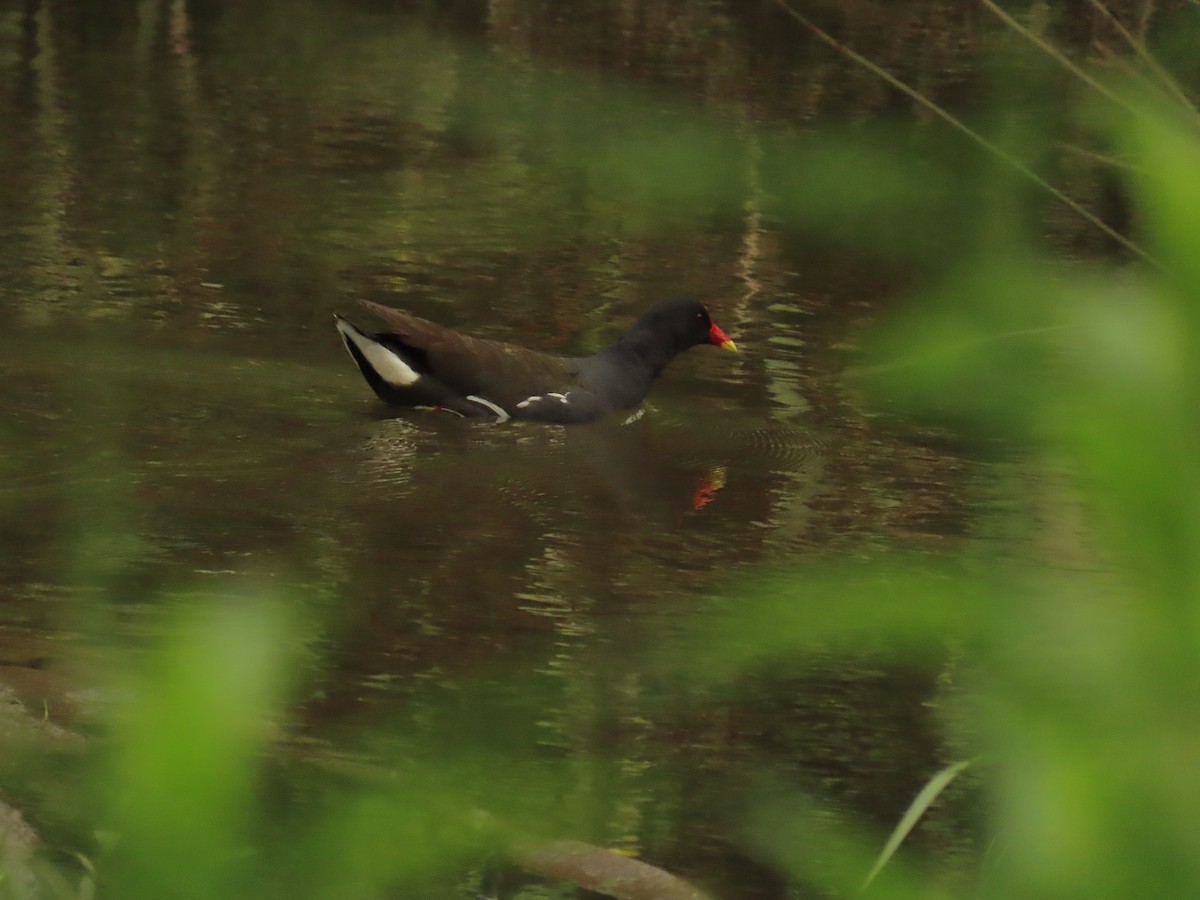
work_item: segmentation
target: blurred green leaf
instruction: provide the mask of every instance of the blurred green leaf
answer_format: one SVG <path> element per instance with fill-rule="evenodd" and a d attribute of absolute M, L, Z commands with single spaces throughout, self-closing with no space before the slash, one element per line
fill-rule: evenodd
<path fill-rule="evenodd" d="M 260 814 L 259 780 L 270 720 L 278 712 L 288 685 L 293 632 L 283 607 L 275 601 L 247 599 L 242 604 L 193 602 L 185 604 L 162 645 L 149 655 L 139 677 L 128 685 L 129 694 L 112 732 L 111 776 L 105 787 L 111 799 L 117 843 L 105 880 L 113 894 L 126 897 L 194 897 L 235 896 L 244 890 L 255 852 L 251 837 Z"/>
<path fill-rule="evenodd" d="M 885 897 L 891 900 L 933 900 L 954 895 L 940 888 L 935 881 L 904 861 L 896 859 L 867 890 L 863 886 L 864 873 L 869 871 L 875 852 L 847 814 L 836 812 L 793 790 L 779 785 L 763 789 L 760 796 L 750 795 L 743 839 L 757 854 L 788 874 L 800 888 L 819 895 Z"/>
<path fill-rule="evenodd" d="M 1200 342 L 1200 260 L 1196 251 L 1196 237 L 1200 232 L 1200 118 L 1182 113 L 1175 107 L 1162 108 L 1154 102 L 1141 97 L 1136 114 L 1129 115 L 1116 131 L 1129 156 L 1136 175 L 1138 206 L 1144 228 L 1166 268 L 1172 287 L 1179 292 L 1178 311 L 1186 317 L 1189 342 L 1194 348 Z"/>
<path fill-rule="evenodd" d="M 948 569 L 909 560 L 893 559 L 885 561 L 848 561 L 840 565 L 808 566 L 778 573 L 751 585 L 741 585 L 697 615 L 693 628 L 670 656 L 696 679 L 722 681 L 771 662 L 794 661 L 812 654 L 883 655 L 914 663 L 943 657 L 948 642 L 970 638 L 990 607 L 989 591 L 979 581 Z"/>
<path fill-rule="evenodd" d="M 860 374 L 885 404 L 910 414 L 915 413 L 951 424 L 962 433 L 978 437 L 999 438 L 1013 445 L 1044 437 L 1041 412 L 1061 378 L 1058 348 L 1072 336 L 1065 333 L 1062 309 L 1063 290 L 1039 262 L 1027 254 L 1000 255 L 975 258 L 954 270 L 938 288 L 879 329 L 869 353 L 875 364 Z"/>

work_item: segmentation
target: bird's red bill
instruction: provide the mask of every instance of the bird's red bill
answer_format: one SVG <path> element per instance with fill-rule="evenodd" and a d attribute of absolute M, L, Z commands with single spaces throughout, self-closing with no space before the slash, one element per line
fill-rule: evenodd
<path fill-rule="evenodd" d="M 723 330 L 714 323 L 710 325 L 709 339 L 710 343 L 726 350 L 736 351 L 737 348 L 735 344 Z"/>

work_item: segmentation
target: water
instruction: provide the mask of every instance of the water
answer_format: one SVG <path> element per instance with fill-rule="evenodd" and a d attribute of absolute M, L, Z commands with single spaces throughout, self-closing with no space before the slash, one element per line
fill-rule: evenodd
<path fill-rule="evenodd" d="M 79 604 L 104 604 L 111 642 L 139 646 L 157 633 L 160 598 L 185 589 L 209 597 L 248 583 L 281 586 L 316 624 L 321 671 L 296 713 L 293 741 L 349 753 L 364 722 L 414 721 L 448 689 L 515 668 L 551 693 L 534 739 L 571 757 L 608 759 L 607 810 L 588 839 L 650 849 L 686 873 L 725 886 L 727 896 L 778 896 L 779 887 L 722 829 L 723 791 L 766 766 L 886 829 L 930 773 L 952 757 L 929 712 L 939 673 L 836 659 L 808 661 L 786 679 L 751 679 L 740 695 L 666 712 L 687 691 L 656 680 L 643 663 L 656 638 L 683 628 L 710 597 L 734 594 L 765 570 L 839 558 L 849 566 L 891 548 L 935 555 L 958 545 L 971 528 L 974 467 L 951 450 L 879 424 L 845 375 L 856 341 L 903 283 L 895 271 L 780 227 L 758 179 L 755 123 L 870 113 L 873 95 L 844 60 L 826 85 L 842 104 L 808 95 L 790 67 L 811 65 L 771 24 L 697 4 L 694 22 L 628 21 L 583 5 L 553 25 L 513 4 L 416 16 L 378 5 L 248 4 L 246 8 L 153 2 L 74 9 L 0 2 L 0 326 L 5 350 L 0 379 L 2 666 L 27 703 L 70 728 L 93 687 L 74 664 L 93 651 Z M 671 365 L 638 423 L 565 429 L 382 410 L 340 346 L 331 318 L 365 296 L 473 333 L 561 353 L 590 352 L 612 339 L 654 299 L 678 291 L 699 294 L 742 353 L 695 349 Z M 674 184 L 641 179 L 642 150 L 623 148 L 621 129 L 647 122 L 694 140 L 696 171 Z M 956 840 L 948 812 L 919 837 L 929 847 Z M 966 62 L 953 55 L 943 74 L 955 86 Z"/>

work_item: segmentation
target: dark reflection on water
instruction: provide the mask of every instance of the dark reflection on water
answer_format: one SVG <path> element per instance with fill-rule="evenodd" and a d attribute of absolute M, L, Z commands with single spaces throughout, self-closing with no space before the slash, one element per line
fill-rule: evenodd
<path fill-rule="evenodd" d="M 844 383 L 846 351 L 899 284 L 895 272 L 810 245 L 772 223 L 756 172 L 757 140 L 746 123 L 721 136 L 720 191 L 666 200 L 611 184 L 596 155 L 617 153 L 625 126 L 661 118 L 703 136 L 705 127 L 656 93 L 647 105 L 621 89 L 614 100 L 588 73 L 606 72 L 683 91 L 689 103 L 741 121 L 872 114 L 896 103 L 873 82 L 785 36 L 755 5 L 688 4 L 685 19 L 574 6 L 558 18 L 532 14 L 524 4 L 450 5 L 426 18 L 370 4 L 139 4 L 153 15 L 83 16 L 82 5 L 0 2 L 0 217 L 0 414 L 0 573 L 4 634 L 23 646 L 0 661 L 17 671 L 67 635 L 77 600 L 100 596 L 120 607 L 117 639 L 152 636 L 160 593 L 195 586 L 221 592 L 240 574 L 290 586 L 321 627 L 327 667 L 302 712 L 306 738 L 333 748 L 348 748 L 355 725 L 385 716 L 411 723 L 453 683 L 514 665 L 551 695 L 534 739 L 580 758 L 613 754 L 597 783 L 611 806 L 594 839 L 654 844 L 658 859 L 713 877 L 736 866 L 721 835 L 726 786 L 766 756 L 780 772 L 888 825 L 945 753 L 927 711 L 935 676 L 837 660 L 814 661 L 785 683 L 751 679 L 737 701 L 695 697 L 645 664 L 656 634 L 678 631 L 712 594 L 733 591 L 763 568 L 843 555 L 848 564 L 890 547 L 938 552 L 968 531 L 972 513 L 961 459 L 878 428 Z M 737 357 L 700 348 L 673 364 L 637 423 L 576 429 L 482 425 L 427 413 L 381 412 L 338 344 L 330 318 L 362 295 L 483 335 L 568 354 L 596 350 L 661 294 L 696 292 L 743 350 Z M 963 85 L 971 42 L 939 47 L 947 89 Z M 731 876 L 729 896 L 772 896 L 773 884 Z M 862 49 L 902 55 L 881 23 Z M 573 72 L 538 76 L 538 58 Z M 904 4 L 916 16 L 947 8 L 934 4 Z M 948 841 L 940 819 L 927 841 Z"/>

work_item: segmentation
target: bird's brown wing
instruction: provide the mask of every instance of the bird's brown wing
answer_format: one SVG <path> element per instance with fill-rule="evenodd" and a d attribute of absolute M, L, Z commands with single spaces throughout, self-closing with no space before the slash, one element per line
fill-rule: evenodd
<path fill-rule="evenodd" d="M 531 396 L 570 390 L 578 373 L 573 361 L 502 342 L 475 338 L 456 332 L 430 321 L 362 299 L 362 305 L 385 321 L 402 342 L 422 352 L 430 375 L 448 387 L 463 394 L 482 397 L 511 411 L 519 402 Z"/>

